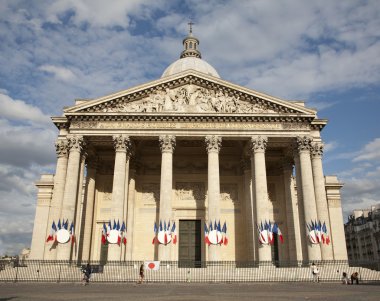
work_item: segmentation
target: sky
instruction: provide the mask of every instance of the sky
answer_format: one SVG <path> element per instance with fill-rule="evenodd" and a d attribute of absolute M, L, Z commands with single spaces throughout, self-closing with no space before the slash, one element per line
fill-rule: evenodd
<path fill-rule="evenodd" d="M 342 192 L 342 205 L 345 218 L 354 209 L 366 208 L 380 202 L 380 6 L 377 0 L 314 1 L 292 0 L 277 1 L 257 0 L 224 1 L 114 0 L 42 0 L 38 1 L 0 0 L 0 254 L 17 254 L 22 248 L 30 246 L 36 205 L 36 182 L 42 173 L 54 173 L 56 161 L 54 143 L 58 132 L 49 117 L 62 115 L 63 107 L 73 105 L 76 98 L 96 98 L 159 78 L 168 65 L 179 58 L 182 47 L 182 39 L 187 35 L 189 18 L 194 22 L 193 33 L 199 40 L 203 59 L 212 65 L 224 80 L 287 100 L 304 100 L 307 106 L 318 109 L 318 117 L 328 119 L 329 123 L 321 133 L 325 144 L 324 169 L 325 175 L 336 175 L 344 185 Z"/>

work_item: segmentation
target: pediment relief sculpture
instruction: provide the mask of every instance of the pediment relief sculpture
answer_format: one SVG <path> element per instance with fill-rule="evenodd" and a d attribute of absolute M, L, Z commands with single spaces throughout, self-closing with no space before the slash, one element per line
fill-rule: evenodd
<path fill-rule="evenodd" d="M 275 113 L 277 112 L 264 103 L 253 103 L 241 100 L 238 96 L 231 95 L 221 90 L 214 90 L 192 85 L 188 85 L 172 89 L 161 89 L 140 100 L 131 102 L 121 101 L 111 104 L 96 111 L 99 112 L 113 112 L 118 113 L 129 112 L 144 113 L 167 112 L 202 113 Z"/>

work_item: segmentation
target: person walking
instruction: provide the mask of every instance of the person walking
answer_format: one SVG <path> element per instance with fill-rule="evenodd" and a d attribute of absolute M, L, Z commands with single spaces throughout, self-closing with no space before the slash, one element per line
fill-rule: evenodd
<path fill-rule="evenodd" d="M 83 284 L 84 285 L 88 285 L 89 283 L 89 282 L 91 275 L 92 271 L 91 267 L 89 263 L 87 263 L 86 267 L 83 268 L 82 271 L 84 275 L 82 280 Z"/>
<path fill-rule="evenodd" d="M 142 284 L 144 280 L 144 275 L 145 269 L 144 264 L 141 264 L 139 272 L 139 282 L 137 283 Z"/>
<path fill-rule="evenodd" d="M 310 268 L 311 268 L 311 270 L 313 278 L 313 282 L 319 282 L 319 270 L 316 264 L 313 262 Z"/>

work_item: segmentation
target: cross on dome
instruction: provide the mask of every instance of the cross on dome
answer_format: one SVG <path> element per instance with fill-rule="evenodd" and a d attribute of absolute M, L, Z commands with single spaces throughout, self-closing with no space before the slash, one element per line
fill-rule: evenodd
<path fill-rule="evenodd" d="M 189 24 L 188 22 L 189 28 L 189 33 L 192 34 L 192 25 L 194 25 L 194 23 L 190 20 Z"/>

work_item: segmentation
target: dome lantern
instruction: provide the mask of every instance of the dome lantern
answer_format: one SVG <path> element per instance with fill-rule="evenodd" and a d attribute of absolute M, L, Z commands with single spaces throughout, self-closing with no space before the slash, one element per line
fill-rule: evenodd
<path fill-rule="evenodd" d="M 194 23 L 190 21 L 188 24 L 189 26 L 189 33 L 188 35 L 183 41 L 184 50 L 182 52 L 180 56 L 180 58 L 191 57 L 201 58 L 201 54 L 199 50 L 198 51 L 199 45 L 199 40 L 195 37 L 193 36 L 192 31 L 192 26 Z"/>

